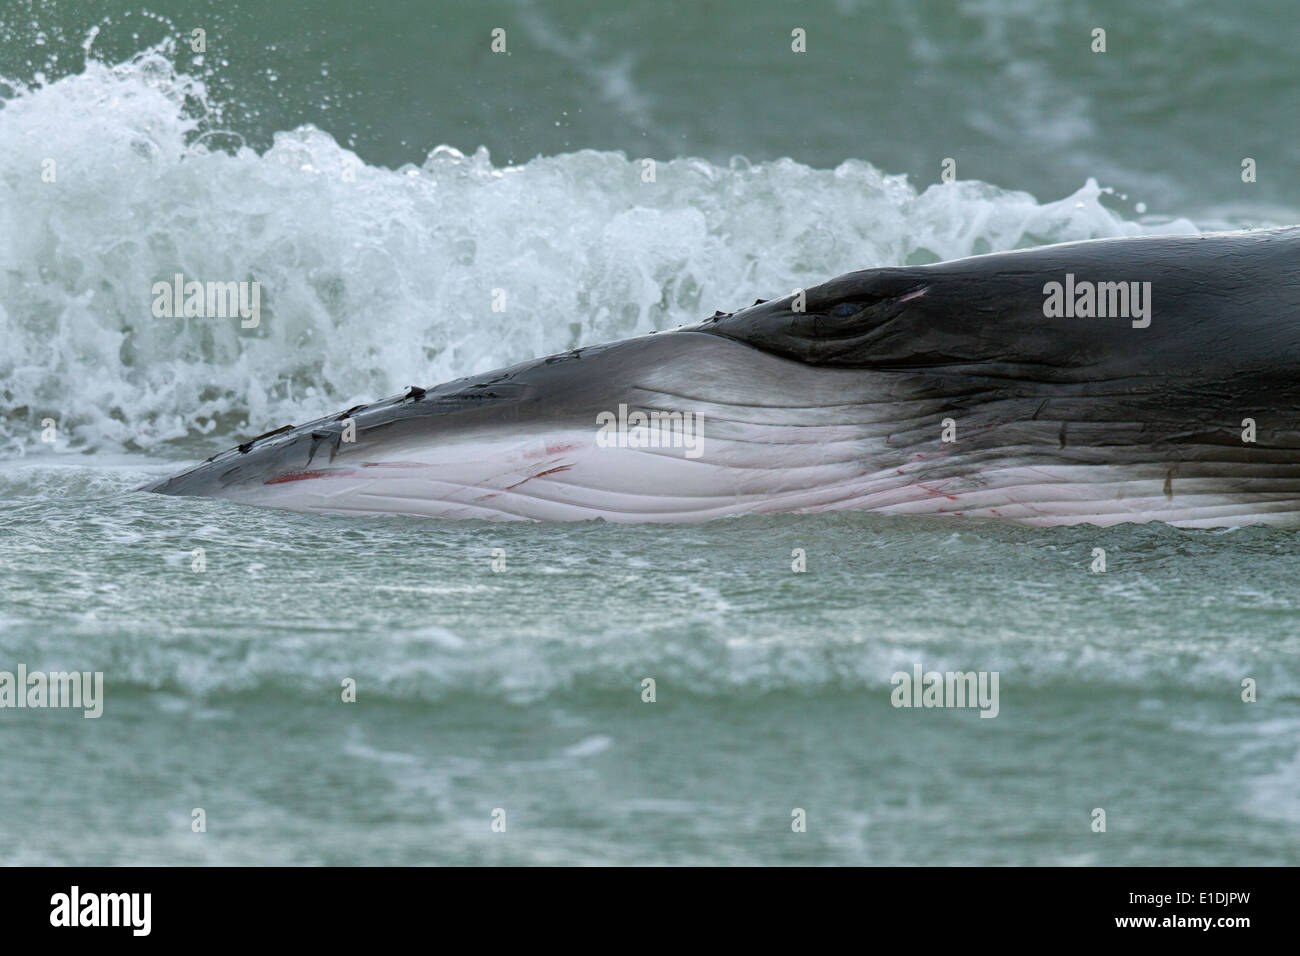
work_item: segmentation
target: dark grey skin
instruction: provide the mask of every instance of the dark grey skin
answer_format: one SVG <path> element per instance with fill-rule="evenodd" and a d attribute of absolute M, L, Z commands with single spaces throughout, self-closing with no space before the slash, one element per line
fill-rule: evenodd
<path fill-rule="evenodd" d="M 863 476 L 899 473 L 901 483 L 950 491 L 931 511 L 988 515 L 989 470 L 1042 467 L 1045 482 L 1068 486 L 1068 497 L 1124 496 L 1123 483 L 1149 490 L 1153 481 L 1170 503 L 1168 515 L 1135 506 L 1132 516 L 1091 517 L 1083 506 L 1021 506 L 1005 516 L 1034 523 L 1160 519 L 1203 526 L 1262 522 L 1300 526 L 1300 227 L 1239 233 L 1095 240 L 912 267 L 863 270 L 808 288 L 801 312 L 793 295 L 667 332 L 569 352 L 381 401 L 253 440 L 146 489 L 167 494 L 241 497 L 233 492 L 380 457 L 385 449 L 500 434 L 592 429 L 594 414 L 624 402 L 636 408 L 720 408 L 780 409 L 785 432 L 806 425 L 860 426 Z M 1044 315 L 1045 283 L 1064 281 L 1067 272 L 1080 282 L 1150 282 L 1150 326 L 1136 329 L 1127 318 L 1050 318 Z M 754 437 L 741 431 L 755 415 L 738 413 L 712 427 L 722 443 L 709 460 L 724 469 L 729 449 L 753 446 Z M 828 508 L 878 508 L 879 477 Z M 729 510 L 825 510 L 801 504 L 758 506 L 749 496 Z M 340 442 L 342 420 L 356 422 L 357 442 Z M 957 442 L 940 442 L 942 420 L 955 422 Z M 1243 419 L 1256 422 L 1255 442 L 1243 441 Z M 809 467 L 827 456 L 810 448 Z M 666 388 L 659 381 L 694 383 Z"/>

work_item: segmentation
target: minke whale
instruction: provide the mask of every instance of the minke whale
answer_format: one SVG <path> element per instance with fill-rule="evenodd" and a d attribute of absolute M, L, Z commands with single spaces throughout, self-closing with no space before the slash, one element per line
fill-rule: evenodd
<path fill-rule="evenodd" d="M 1231 233 L 1091 240 L 916 266 L 859 271 L 687 327 L 571 351 L 397 396 L 263 435 L 146 489 L 164 494 L 214 496 L 248 504 L 332 514 L 411 514 L 438 518 L 695 522 L 734 514 L 849 510 L 998 519 L 1034 525 L 1163 521 L 1177 526 L 1300 525 L 1300 227 Z"/>

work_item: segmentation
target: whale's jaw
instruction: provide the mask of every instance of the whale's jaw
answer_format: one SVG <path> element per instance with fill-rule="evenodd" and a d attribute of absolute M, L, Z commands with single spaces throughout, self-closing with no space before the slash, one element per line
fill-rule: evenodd
<path fill-rule="evenodd" d="M 292 429 L 225 453 L 186 473 L 150 486 L 147 491 L 225 498 L 247 504 L 338 514 L 409 514 L 446 518 L 692 522 L 741 513 L 825 510 L 849 506 L 868 489 L 898 482 L 884 475 L 869 482 L 870 465 L 899 423 L 893 402 L 859 402 L 871 392 L 863 375 L 845 370 L 817 370 L 711 334 L 679 332 L 648 336 L 537 362 L 353 411 L 355 442 L 338 439 L 341 415 Z"/>
<path fill-rule="evenodd" d="M 147 489 L 163 493 L 221 497 L 250 504 L 336 514 L 409 514 L 445 518 L 691 522 L 738 514 L 851 510 L 1000 519 L 1032 524 L 1162 522 L 1191 527 L 1300 523 L 1300 229 L 1261 233 L 1098 241 L 912 268 L 867 271 L 694 327 L 559 355 L 399 397 L 261 437 Z M 1142 322 L 1054 318 L 1044 313 L 1044 282 L 1063 276 L 1097 282 L 1128 278 L 1148 283 Z"/>
<path fill-rule="evenodd" d="M 1287 448 L 1243 450 L 1228 422 L 1190 442 L 1159 441 L 1159 435 L 1185 434 L 1189 423 L 1171 407 L 1162 428 L 1126 389 L 1083 397 L 1081 386 L 984 379 L 978 375 L 815 368 L 720 337 L 683 331 L 621 342 L 560 364 L 526 366 L 509 375 L 517 395 L 465 400 L 463 383 L 354 411 L 356 442 L 334 441 L 338 417 L 282 432 L 149 488 L 155 492 L 214 496 L 252 505 L 334 514 L 409 514 L 436 518 L 558 521 L 693 522 L 740 514 L 868 510 L 882 513 L 999 519 L 1034 525 L 1163 521 L 1178 526 L 1300 525 L 1300 466 Z M 621 442 L 600 425 L 600 415 L 625 422 L 631 411 L 676 413 L 699 430 L 676 441 L 678 429 L 628 431 Z"/>

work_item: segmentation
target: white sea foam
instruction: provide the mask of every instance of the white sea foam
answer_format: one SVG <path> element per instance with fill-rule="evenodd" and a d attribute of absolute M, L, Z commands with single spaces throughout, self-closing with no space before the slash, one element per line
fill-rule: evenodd
<path fill-rule="evenodd" d="M 12 455 L 40 447 L 41 421 L 53 417 L 71 448 L 153 448 L 182 437 L 235 435 L 325 414 L 351 404 L 572 347 L 679 325 L 859 268 L 940 259 L 1054 241 L 1196 228 L 1185 220 L 1154 226 L 1123 221 L 1101 204 L 1103 189 L 1090 180 L 1071 196 L 1049 203 L 972 180 L 921 191 L 856 159 L 822 171 L 788 160 L 756 165 L 737 158 L 727 168 L 689 157 L 660 161 L 650 184 L 639 159 L 588 150 L 497 168 L 483 149 L 470 157 L 442 146 L 422 163 L 395 170 L 370 165 L 310 125 L 280 133 L 266 152 L 210 150 L 213 106 L 202 81 L 177 72 L 162 49 L 114 66 L 90 60 L 81 73 L 33 87 L 16 85 L 0 109 L 0 225 L 7 256 L 0 277 L 0 444 Z M 202 282 L 260 282 L 263 321 L 249 330 L 234 319 L 153 317 L 151 288 L 178 273 Z M 55 161 L 55 182 L 41 177 L 47 158 Z"/>

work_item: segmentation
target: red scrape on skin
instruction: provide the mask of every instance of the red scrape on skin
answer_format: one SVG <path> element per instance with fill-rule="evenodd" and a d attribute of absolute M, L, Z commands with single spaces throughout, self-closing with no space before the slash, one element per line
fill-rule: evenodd
<path fill-rule="evenodd" d="M 269 485 L 323 478 L 351 477 L 356 473 L 350 469 L 319 470 L 283 473 L 265 481 L 264 485 Z"/>
<path fill-rule="evenodd" d="M 325 477 L 327 473 L 322 471 L 310 471 L 306 472 L 286 473 L 265 481 L 264 484 L 268 485 L 313 479 Z"/>
<path fill-rule="evenodd" d="M 507 490 L 513 489 L 531 480 L 556 473 L 570 470 L 574 465 L 561 465 L 528 477 L 514 484 L 507 486 Z"/>
<path fill-rule="evenodd" d="M 926 484 L 918 482 L 914 485 L 930 495 L 937 496 L 942 495 L 952 500 L 958 500 L 956 496 L 945 493 L 942 489 L 930 487 Z M 944 484 L 949 482 L 945 479 Z"/>
<path fill-rule="evenodd" d="M 942 489 L 934 488 L 930 487 L 926 484 L 918 482 L 913 486 L 920 489 L 929 495 L 934 496 L 943 496 L 952 501 L 959 501 L 958 497 L 954 495 L 945 493 Z M 946 484 L 952 479 L 947 479 L 942 482 Z M 900 470 L 898 473 L 903 474 Z"/>
<path fill-rule="evenodd" d="M 529 451 L 524 453 L 524 458 L 533 459 L 561 455 L 577 449 L 581 446 L 576 443 L 561 443 L 557 444 L 548 442 L 545 446 L 545 451 Z"/>

